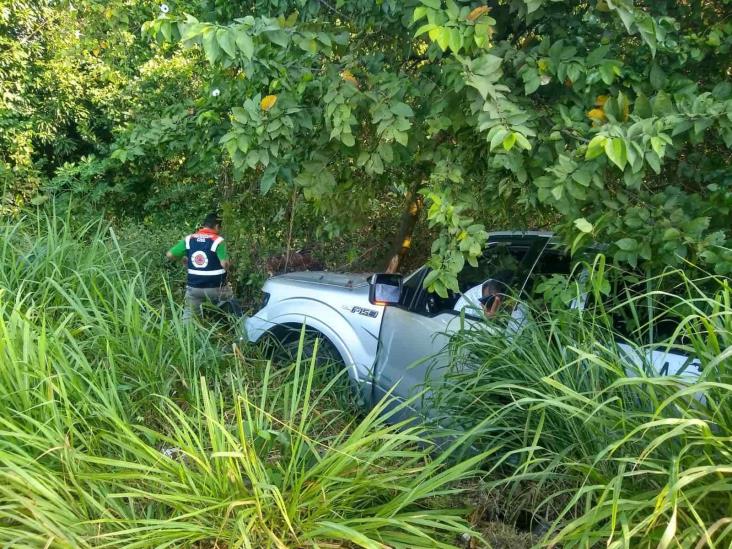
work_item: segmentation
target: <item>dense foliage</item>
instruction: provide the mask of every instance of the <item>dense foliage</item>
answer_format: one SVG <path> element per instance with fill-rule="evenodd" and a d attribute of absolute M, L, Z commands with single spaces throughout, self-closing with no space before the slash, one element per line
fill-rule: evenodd
<path fill-rule="evenodd" d="M 148 16 L 152 2 L 141 3 L 132 11 L 126 2 L 61 2 L 42 0 L 4 3 L 0 13 L 0 90 L 0 185 L 4 186 L 3 211 L 17 211 L 35 197 L 39 203 L 44 195 L 39 193 L 50 181 L 71 171 L 86 175 L 88 186 L 81 190 L 98 194 L 106 187 L 100 178 L 118 127 L 125 122 L 130 102 L 127 97 L 139 69 L 154 53 L 139 40 L 139 27 Z"/>
<path fill-rule="evenodd" d="M 607 242 L 613 259 L 646 269 L 695 259 L 721 275 L 732 271 L 732 259 L 722 246 L 729 241 L 732 117 L 729 65 L 732 31 L 727 0 L 680 3 L 665 2 L 508 0 L 491 3 L 434 0 L 384 1 L 259 0 L 245 6 L 222 2 L 81 2 L 17 2 L 2 10 L 0 39 L 9 55 L 3 56 L 0 153 L 6 210 L 46 196 L 38 187 L 70 192 L 134 215 L 145 214 L 179 224 L 213 205 L 223 206 L 247 234 L 276 222 L 281 243 L 296 196 L 302 194 L 299 234 L 334 236 L 375 226 L 394 232 L 401 198 L 422 194 L 434 241 L 432 263 L 442 274 L 432 282 L 439 292 L 455 286 L 455 272 L 479 254 L 488 227 L 542 227 L 558 229 L 575 250 L 593 240 Z"/>
<path fill-rule="evenodd" d="M 485 489 L 500 497 L 509 516 L 524 508 L 548 524 L 543 541 L 547 546 L 584 547 L 728 547 L 732 538 L 729 510 L 732 503 L 730 455 L 732 380 L 732 292 L 728 278 L 703 276 L 697 280 L 672 270 L 641 285 L 645 290 L 629 294 L 618 303 L 607 306 L 601 289 L 608 284 L 601 260 L 590 278 L 588 307 L 583 310 L 562 308 L 551 312 L 537 310 L 521 332 L 508 337 L 497 337 L 493 326 L 463 334 L 454 340 L 454 360 L 444 385 L 438 389 L 435 406 L 444 424 L 483 425 L 475 443 L 478 448 L 501 445 L 483 480 Z M 657 360 L 671 351 L 693 357 L 699 365 L 700 376 L 658 376 L 650 359 Z M 630 333 L 619 330 L 617 319 L 626 315 L 646 320 Z M 576 298 L 585 295 L 586 288 L 575 283 L 561 289 Z"/>
<path fill-rule="evenodd" d="M 224 0 L 14 0 L 0 5 L 0 215 L 12 218 L 0 230 L 0 544 L 27 547 L 274 546 L 451 547 L 470 532 L 464 502 L 461 482 L 487 463 L 478 497 L 497 499 L 501 519 L 511 523 L 520 511 L 542 517 L 548 546 L 727 546 L 732 536 L 730 517 L 730 274 L 732 270 L 732 13 L 729 0 L 259 0 L 243 3 Z M 443 419 L 474 427 L 472 443 L 487 452 L 462 463 L 450 451 L 436 459 L 421 427 L 388 425 L 388 403 L 357 419 L 332 400 L 334 383 L 299 360 L 292 369 L 273 370 L 263 361 L 247 358 L 214 328 L 184 326 L 169 287 L 161 253 L 213 208 L 221 209 L 237 269 L 230 274 L 240 295 L 259 298 L 266 256 L 308 244 L 330 268 L 377 270 L 399 250 L 419 249 L 414 262 L 429 257 L 431 288 L 441 295 L 456 288 L 458 271 L 480 257 L 489 229 L 556 229 L 572 253 L 599 241 L 611 262 L 634 271 L 612 279 L 594 272 L 594 305 L 585 311 L 539 312 L 520 336 L 496 338 L 494 329 L 463 334 L 453 341 L 455 367 L 436 395 Z M 698 385 L 647 375 L 648 369 L 629 367 L 620 327 L 639 357 L 650 349 L 678 348 L 700 359 L 704 372 Z M 578 296 L 565 277 L 553 277 L 540 285 L 547 302 L 566 304 Z M 693 265 L 705 271 L 701 282 L 676 269 L 654 279 L 643 274 Z M 30 210 L 45 203 L 66 217 L 27 217 Z M 464 369 L 464 357 L 479 358 L 479 368 Z"/>
<path fill-rule="evenodd" d="M 262 361 L 246 359 L 239 349 L 219 340 L 214 330 L 181 324 L 180 309 L 143 262 L 125 261 L 128 249 L 103 222 L 80 227 L 55 217 L 2 226 L 0 234 L 0 386 L 0 545 L 7 547 L 159 547 L 163 546 L 232 547 L 357 546 L 371 548 L 453 547 L 461 534 L 470 534 L 464 510 L 437 507 L 435 497 L 458 493 L 455 483 L 475 474 L 474 465 L 482 456 L 448 465 L 449 452 L 434 460 L 418 426 L 389 425 L 382 406 L 358 421 L 345 410 L 336 410 L 331 393 L 339 378 L 322 380 L 311 365 L 300 363 L 275 371 Z"/>
<path fill-rule="evenodd" d="M 732 145 L 732 86 L 728 83 L 732 25 L 725 17 L 728 2 L 669 3 L 508 1 L 488 6 L 467 2 L 433 0 L 385 2 L 277 2 L 258 2 L 255 9 L 225 25 L 204 22 L 176 10 L 146 25 L 148 35 L 199 47 L 222 82 L 220 90 L 232 108 L 221 141 L 234 165 L 235 173 L 258 179 L 263 193 L 278 182 L 299 186 L 334 219 L 362 201 L 398 186 L 415 186 L 428 198 L 430 222 L 444 230 L 433 246 L 433 264 L 443 275 L 432 282 L 438 293 L 455 287 L 455 272 L 479 255 L 486 225 L 473 220 L 509 211 L 515 220 L 555 213 L 556 225 L 575 249 L 592 238 L 608 241 L 614 259 L 634 266 L 676 264 L 688 257 L 706 261 L 720 274 L 732 271 L 730 254 L 718 247 L 727 242 L 731 200 L 729 150 Z"/>

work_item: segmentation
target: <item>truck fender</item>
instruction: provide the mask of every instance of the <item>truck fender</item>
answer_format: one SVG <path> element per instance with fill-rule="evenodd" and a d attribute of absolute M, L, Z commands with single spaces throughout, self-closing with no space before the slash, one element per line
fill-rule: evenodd
<path fill-rule="evenodd" d="M 346 366 L 349 376 L 353 381 L 358 383 L 368 380 L 373 363 L 373 355 L 363 344 L 361 337 L 372 338 L 375 350 L 378 336 L 364 330 L 364 334 L 355 333 L 357 328 L 350 324 L 340 311 L 319 301 L 305 298 L 301 299 L 287 299 L 286 304 L 286 312 L 276 305 L 272 309 L 266 321 L 271 327 L 261 332 L 256 339 L 266 334 L 276 335 L 278 327 L 287 326 L 299 329 L 304 323 L 307 328 L 318 331 L 336 348 Z"/>

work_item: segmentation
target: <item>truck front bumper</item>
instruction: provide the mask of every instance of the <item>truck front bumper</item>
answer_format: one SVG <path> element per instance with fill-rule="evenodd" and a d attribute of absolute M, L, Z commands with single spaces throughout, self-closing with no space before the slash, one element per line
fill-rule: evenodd
<path fill-rule="evenodd" d="M 261 313 L 258 313 L 253 316 L 246 316 L 242 317 L 240 327 L 240 339 L 250 343 L 256 343 L 267 330 L 271 323 L 262 318 Z"/>

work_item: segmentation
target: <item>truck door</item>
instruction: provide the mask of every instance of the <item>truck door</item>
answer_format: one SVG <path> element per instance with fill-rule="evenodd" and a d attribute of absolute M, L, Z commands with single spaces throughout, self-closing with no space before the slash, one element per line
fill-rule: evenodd
<path fill-rule="evenodd" d="M 461 294 L 452 294 L 442 298 L 423 289 L 421 284 L 427 273 L 426 268 L 417 281 L 412 277 L 405 282 L 408 299 L 398 306 L 387 306 L 384 312 L 374 372 L 373 395 L 374 403 L 390 392 L 399 402 L 424 392 L 423 396 L 416 399 L 395 420 L 413 416 L 416 410 L 429 411 L 429 406 L 425 405 L 430 396 L 430 388 L 442 378 L 449 359 L 447 348 L 453 335 L 460 329 L 469 329 L 477 323 L 489 321 L 464 309 L 462 313 L 454 309 Z M 523 288 L 535 261 L 548 242 L 548 237 L 513 235 L 491 240 L 477 267 L 466 266 L 458 277 L 460 291 L 464 292 L 501 273 L 510 273 L 510 289 L 518 293 Z"/>

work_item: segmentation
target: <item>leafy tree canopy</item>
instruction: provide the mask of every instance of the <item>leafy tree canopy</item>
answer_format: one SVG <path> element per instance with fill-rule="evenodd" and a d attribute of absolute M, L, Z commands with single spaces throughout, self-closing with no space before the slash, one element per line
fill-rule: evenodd
<path fill-rule="evenodd" d="M 244 5 L 216 0 L 157 5 L 145 2 L 110 4 L 116 30 L 136 37 L 126 46 L 115 41 L 116 71 L 127 74 L 119 116 L 105 112 L 115 137 L 99 149 L 96 163 L 73 162 L 54 172 L 58 188 L 79 177 L 91 183 L 90 190 L 110 192 L 110 182 L 123 181 L 114 192 L 155 188 L 159 174 L 187 173 L 213 179 L 231 171 L 239 192 L 273 193 L 279 189 L 299 189 L 322 216 L 324 229 L 333 233 L 361 221 L 359 215 L 372 201 L 393 193 L 420 192 L 426 201 L 428 221 L 437 232 L 430 263 L 440 274 L 430 279 L 438 294 L 456 286 L 456 272 L 480 255 L 487 230 L 505 226 L 557 229 L 574 252 L 595 240 L 607 243 L 614 260 L 643 269 L 694 260 L 721 274 L 732 273 L 730 213 L 732 206 L 732 92 L 730 58 L 732 35 L 729 0 L 649 1 L 612 0 L 570 1 L 538 0 L 257 0 Z M 150 45 L 136 38 L 141 19 L 149 19 L 141 28 Z M 129 48 L 130 60 L 126 66 L 118 57 Z M 5 38 L 17 45 L 22 36 Z"/>
<path fill-rule="evenodd" d="M 139 2 L 132 8 L 124 0 L 65 2 L 50 0 L 18 1 L 0 3 L 0 149 L 0 188 L 5 188 L 3 211 L 22 208 L 44 182 L 51 178 L 65 165 L 96 156 L 102 158 L 107 155 L 117 126 L 125 120 L 128 90 L 139 69 L 153 54 L 149 46 L 139 40 L 139 28 L 153 11 L 153 2 Z"/>
<path fill-rule="evenodd" d="M 671 2 L 509 0 L 489 3 L 450 0 L 258 2 L 224 24 L 204 21 L 176 9 L 145 25 L 147 35 L 199 49 L 213 68 L 220 94 L 208 102 L 231 106 L 221 140 L 239 177 L 256 177 L 264 194 L 274 185 L 297 185 L 332 216 L 345 215 L 367 197 L 381 195 L 396 184 L 417 185 L 428 199 L 430 222 L 443 230 L 433 247 L 432 265 L 442 272 L 432 283 L 439 294 L 455 286 L 455 272 L 479 255 L 491 214 L 476 221 L 475 212 L 490 213 L 492 203 L 504 200 L 543 219 L 556 218 L 556 227 L 575 250 L 594 239 L 609 242 L 615 259 L 636 266 L 678 263 L 686 258 L 706 260 L 717 272 L 732 272 L 732 257 L 719 246 L 728 243 L 732 180 L 729 164 L 732 141 L 732 86 L 729 81 L 732 28 L 727 1 Z"/>

